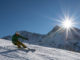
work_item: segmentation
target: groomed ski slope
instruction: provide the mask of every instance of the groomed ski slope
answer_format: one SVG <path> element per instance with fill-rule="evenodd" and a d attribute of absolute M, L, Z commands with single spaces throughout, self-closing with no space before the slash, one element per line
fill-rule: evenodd
<path fill-rule="evenodd" d="M 0 60 L 80 60 L 80 53 L 73 52 L 65 50 L 53 48 L 46 47 L 35 45 L 33 45 L 25 43 L 29 48 L 37 50 L 35 52 L 24 50 L 20 50 L 15 47 L 11 42 L 11 41 L 6 40 L 2 39 L 0 39 Z"/>

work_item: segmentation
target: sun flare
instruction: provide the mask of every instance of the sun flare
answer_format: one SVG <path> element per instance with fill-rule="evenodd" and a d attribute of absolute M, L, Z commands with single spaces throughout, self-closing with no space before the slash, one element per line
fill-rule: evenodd
<path fill-rule="evenodd" d="M 60 31 L 65 32 L 66 36 L 65 34 L 66 38 L 67 39 L 69 35 L 69 34 L 73 34 L 71 33 L 72 29 L 74 31 L 76 31 L 75 28 L 79 23 L 76 21 L 74 20 L 77 20 L 77 17 L 73 15 L 71 16 L 68 14 L 64 14 L 62 18 L 60 15 L 59 19 L 56 19 L 57 23 L 58 21 L 61 28 L 57 30 Z"/>
<path fill-rule="evenodd" d="M 72 18 L 68 16 L 67 16 L 63 18 L 61 22 L 62 27 L 66 29 L 67 30 L 69 30 L 75 26 L 74 18 Z"/>
<path fill-rule="evenodd" d="M 74 23 L 73 21 L 67 18 L 63 21 L 62 20 L 62 25 L 65 29 L 69 29 L 73 27 Z"/>
<path fill-rule="evenodd" d="M 62 20 L 61 22 L 62 28 L 66 29 L 66 39 L 68 38 L 68 34 L 72 31 L 71 30 L 75 29 L 72 27 L 74 27 L 76 23 L 74 21 L 75 19 L 71 17 L 67 16 L 65 16 Z"/>

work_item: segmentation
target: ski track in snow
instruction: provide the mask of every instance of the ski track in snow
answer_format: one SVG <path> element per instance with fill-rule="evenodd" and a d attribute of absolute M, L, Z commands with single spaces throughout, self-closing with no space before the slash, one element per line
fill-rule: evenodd
<path fill-rule="evenodd" d="M 0 40 L 0 60 L 80 60 L 80 53 L 74 52 L 69 51 L 55 48 L 43 47 L 44 46 L 33 45 L 25 43 L 29 48 L 37 50 L 35 52 L 23 50 L 17 49 L 16 46 L 15 46 L 11 43 L 12 42 L 7 40 L 1 39 Z"/>

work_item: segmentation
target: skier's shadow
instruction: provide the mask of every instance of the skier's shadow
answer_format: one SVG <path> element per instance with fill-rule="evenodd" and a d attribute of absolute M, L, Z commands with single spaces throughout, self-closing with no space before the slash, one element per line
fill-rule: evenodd
<path fill-rule="evenodd" d="M 35 52 L 35 49 L 27 49 L 29 50 L 23 49 L 13 49 L 11 50 L 7 48 L 1 47 L 0 46 L 0 50 L 1 48 L 2 50 L 2 52 L 0 52 L 0 56 L 1 55 L 12 58 L 18 57 L 16 58 L 22 58 L 20 56 L 13 52 L 16 52 L 23 51 L 27 53 L 30 52 Z M 7 51 L 3 51 L 3 50 L 5 50 Z M 13 55 L 13 53 L 14 53 L 14 54 Z M 25 58 L 24 57 L 24 59 L 25 59 Z"/>
<path fill-rule="evenodd" d="M 21 51 L 28 52 L 35 52 L 35 49 L 20 49 Z"/>
<path fill-rule="evenodd" d="M 0 47 L 0 49 L 5 50 L 7 51 L 1 51 L 0 54 L 1 55 L 12 58 L 16 58 L 14 57 L 16 56 L 19 57 L 19 56 L 15 54 L 15 56 L 13 56 L 11 56 L 13 55 L 8 53 L 16 52 L 17 50 L 18 49 L 10 50 L 9 49 L 2 47 Z"/>

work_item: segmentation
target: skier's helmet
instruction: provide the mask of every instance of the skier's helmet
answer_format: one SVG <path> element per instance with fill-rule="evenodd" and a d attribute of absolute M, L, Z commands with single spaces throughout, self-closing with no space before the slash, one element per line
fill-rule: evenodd
<path fill-rule="evenodd" d="M 17 31 L 16 34 L 15 32 L 16 36 L 20 35 Z"/>

